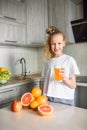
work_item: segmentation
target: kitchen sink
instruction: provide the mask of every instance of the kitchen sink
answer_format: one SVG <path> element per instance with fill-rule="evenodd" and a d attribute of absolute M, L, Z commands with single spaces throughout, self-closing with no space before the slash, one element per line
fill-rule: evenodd
<path fill-rule="evenodd" d="M 22 75 L 16 75 L 10 78 L 13 80 L 22 81 L 35 79 L 39 77 L 41 78 L 41 74 L 32 74 L 24 76 Z"/>
<path fill-rule="evenodd" d="M 87 76 L 78 76 L 76 79 L 77 82 L 87 83 Z"/>
<path fill-rule="evenodd" d="M 29 80 L 29 77 L 20 75 L 15 75 L 17 76 L 14 76 L 10 79 L 20 81 L 26 80 Z"/>

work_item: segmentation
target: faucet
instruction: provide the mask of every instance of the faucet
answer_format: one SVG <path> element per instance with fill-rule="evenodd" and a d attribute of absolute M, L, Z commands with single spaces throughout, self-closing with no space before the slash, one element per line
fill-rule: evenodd
<path fill-rule="evenodd" d="M 22 57 L 20 60 L 20 64 L 22 64 L 22 75 L 25 76 L 26 76 L 26 62 L 25 58 Z"/>

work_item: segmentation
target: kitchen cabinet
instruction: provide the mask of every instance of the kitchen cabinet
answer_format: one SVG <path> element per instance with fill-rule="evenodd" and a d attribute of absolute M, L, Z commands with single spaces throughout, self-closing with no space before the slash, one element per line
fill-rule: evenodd
<path fill-rule="evenodd" d="M 49 21 L 48 19 L 49 23 L 48 21 L 49 26 L 55 26 L 61 30 L 62 31 L 63 31 L 66 37 L 67 41 L 71 43 L 75 43 L 75 42 L 72 30 L 71 23 L 72 20 L 75 20 L 79 18 L 79 19 L 82 18 L 82 12 L 81 14 L 82 8 L 82 3 L 78 3 L 78 4 L 74 2 L 71 0 L 58 0 L 52 1 L 54 0 L 48 0 L 48 17 Z"/>
<path fill-rule="evenodd" d="M 87 98 L 86 100 L 87 96 L 87 87 L 81 86 L 77 86 L 75 93 L 75 106 L 82 108 L 86 108 L 87 110 Z"/>
<path fill-rule="evenodd" d="M 20 95 L 19 96 L 20 90 L 20 88 L 16 87 L 14 88 L 9 88 L 1 90 L 0 91 L 0 108 L 3 107 L 4 107 L 10 104 L 13 100 L 18 99 Z"/>
<path fill-rule="evenodd" d="M 0 0 L 0 43 L 4 43 L 8 45 L 9 44 L 13 45 L 22 44 L 26 44 L 26 18 L 25 11 L 26 13 L 25 8 L 25 3 L 21 1 L 11 0 Z"/>
<path fill-rule="evenodd" d="M 43 93 L 44 80 L 41 80 L 40 83 L 40 87 Z"/>
<path fill-rule="evenodd" d="M 0 0 L 0 17 L 2 17 L 2 1 L 4 0 Z"/>
<path fill-rule="evenodd" d="M 39 81 L 35 81 L 37 82 L 33 82 L 25 85 L 20 86 L 20 92 L 22 96 L 25 92 L 31 92 L 32 88 L 36 86 L 40 87 L 40 82 Z"/>
<path fill-rule="evenodd" d="M 80 101 L 79 103 L 80 93 L 80 87 L 78 85 L 75 90 L 74 99 L 74 106 L 79 107 L 80 107 Z"/>
<path fill-rule="evenodd" d="M 15 23 L 10 21 L 7 21 L 3 19 L 0 19 L 0 42 L 3 43 L 9 44 L 7 43 L 15 44 L 13 43 L 18 44 L 18 43 L 25 44 L 26 42 L 26 25 L 24 24 Z"/>
<path fill-rule="evenodd" d="M 47 8 L 48 10 L 47 5 L 47 0 L 26 0 L 27 16 L 27 43 L 30 44 L 43 44 L 45 40 L 46 36 L 46 35 L 45 31 L 48 26 L 48 13 Z"/>
<path fill-rule="evenodd" d="M 79 106 L 82 108 L 86 108 L 87 110 L 87 87 L 80 86 L 80 93 L 79 102 Z"/>
<path fill-rule="evenodd" d="M 0 89 L 0 108 L 7 106 L 11 104 L 13 100 L 20 99 L 22 95 L 26 92 L 31 92 L 31 89 L 36 86 L 40 87 L 40 81 L 34 81 L 30 83 L 21 84 L 20 86 L 20 84 L 15 87 L 14 86 L 9 88 L 4 88 L 3 86 L 3 89 Z"/>
<path fill-rule="evenodd" d="M 8 20 L 14 21 L 20 23 L 26 23 L 26 17 L 25 12 L 26 14 L 25 8 L 26 10 L 25 5 L 25 3 L 20 1 L 12 0 L 1 0 L 2 4 L 2 16 L 6 19 L 10 19 Z"/>
<path fill-rule="evenodd" d="M 70 0 L 58 0 L 52 1 L 54 0 L 48 0 L 48 5 L 49 3 L 48 7 L 49 11 L 48 10 L 49 16 L 48 14 L 49 18 L 48 17 L 49 21 L 49 26 L 55 26 L 61 30 L 62 31 L 63 31 L 66 36 L 67 40 L 70 41 L 74 41 L 71 27 L 70 22 L 70 15 L 69 17 L 70 9 L 69 11 L 70 7 Z"/>
<path fill-rule="evenodd" d="M 52 1 L 54 0 L 48 0 L 48 12 L 49 16 L 48 14 L 49 23 L 48 21 L 49 26 L 56 26 L 57 27 L 64 32 L 65 32 L 65 0 L 58 0 Z"/>
<path fill-rule="evenodd" d="M 65 32 L 67 40 L 71 42 L 71 43 L 75 43 L 75 41 L 72 29 L 71 21 L 79 19 L 82 19 L 83 17 L 83 4 L 82 0 L 75 0 L 77 1 L 73 0 L 66 0 L 65 9 L 65 22 L 66 34 Z"/>

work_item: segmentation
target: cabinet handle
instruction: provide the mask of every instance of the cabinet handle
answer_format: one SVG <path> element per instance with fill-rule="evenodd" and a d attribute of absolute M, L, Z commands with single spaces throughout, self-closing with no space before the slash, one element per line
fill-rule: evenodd
<path fill-rule="evenodd" d="M 14 89 L 9 89 L 11 90 L 7 90 L 0 92 L 1 93 L 5 93 L 14 91 Z"/>
<path fill-rule="evenodd" d="M 11 19 L 12 20 L 16 20 L 16 19 L 8 16 L 4 16 L 4 18 Z"/>
<path fill-rule="evenodd" d="M 12 42 L 17 43 L 17 41 L 12 41 L 14 40 L 10 41 L 12 40 L 5 40 L 5 42 Z"/>

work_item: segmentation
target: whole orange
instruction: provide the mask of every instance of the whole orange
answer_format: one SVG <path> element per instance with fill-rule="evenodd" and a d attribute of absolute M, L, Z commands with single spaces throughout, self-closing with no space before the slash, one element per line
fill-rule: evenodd
<path fill-rule="evenodd" d="M 42 90 L 38 87 L 34 87 L 31 92 L 34 97 L 37 97 L 41 95 L 42 94 Z"/>
<path fill-rule="evenodd" d="M 17 112 L 21 111 L 22 108 L 22 104 L 20 100 L 14 100 L 11 105 L 11 109 L 13 112 Z"/>
<path fill-rule="evenodd" d="M 30 107 L 34 109 L 38 107 L 39 105 L 38 101 L 34 100 L 30 103 Z"/>
<path fill-rule="evenodd" d="M 44 95 L 42 95 L 38 97 L 37 98 L 36 100 L 38 101 L 39 105 L 46 104 L 48 100 L 48 98 Z"/>

